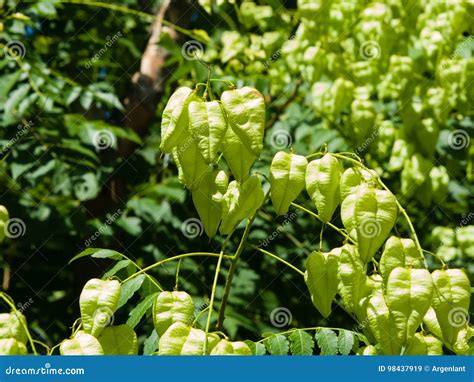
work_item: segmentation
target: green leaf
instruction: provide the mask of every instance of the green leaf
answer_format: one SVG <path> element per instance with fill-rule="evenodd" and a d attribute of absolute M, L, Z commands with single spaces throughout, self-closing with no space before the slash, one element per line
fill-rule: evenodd
<path fill-rule="evenodd" d="M 317 209 L 319 217 L 325 222 L 329 222 L 335 210 L 340 202 L 340 191 L 339 191 L 342 168 L 337 158 L 329 154 L 325 154 L 322 158 L 311 161 L 307 166 L 305 179 L 306 189 Z"/>
<path fill-rule="evenodd" d="M 287 355 L 289 351 L 289 344 L 288 340 L 284 335 L 278 334 L 274 334 L 266 338 L 263 342 L 269 354 L 274 355 Z"/>
<path fill-rule="evenodd" d="M 80 308 L 83 327 L 85 332 L 97 337 L 102 331 L 113 319 L 113 315 L 118 307 L 118 303 L 121 291 L 120 283 L 116 280 L 108 280 L 92 279 L 87 282 L 82 291 L 80 297 Z"/>
<path fill-rule="evenodd" d="M 342 330 L 339 332 L 338 341 L 338 350 L 341 355 L 348 355 L 351 351 L 353 348 L 355 340 L 354 335 L 353 333 L 347 330 Z"/>
<path fill-rule="evenodd" d="M 88 248 L 83 251 L 71 259 L 68 264 L 70 264 L 75 261 L 83 257 L 90 256 L 96 258 L 109 258 L 115 260 L 119 260 L 124 257 L 123 256 L 123 255 L 116 251 L 111 250 L 107 249 L 95 248 Z"/>
<path fill-rule="evenodd" d="M 431 304 L 433 291 L 433 284 L 430 273 L 424 269 L 415 269 L 395 268 L 390 274 L 387 282 L 385 299 L 395 326 L 397 330 L 397 336 L 401 344 L 405 346 L 409 344 L 422 321 Z"/>
<path fill-rule="evenodd" d="M 120 325 L 118 326 L 111 326 L 104 329 L 98 339 L 98 340 L 102 347 L 104 355 L 138 355 L 138 340 L 136 334 L 133 329 L 126 325 Z"/>
<path fill-rule="evenodd" d="M 93 336 L 83 331 L 78 331 L 73 339 L 66 340 L 61 343 L 60 347 L 60 351 L 61 355 L 104 355 L 103 350 L 98 340 Z"/>
<path fill-rule="evenodd" d="M 118 301 L 118 308 L 119 308 L 126 304 L 127 301 L 139 290 L 143 283 L 146 277 L 144 274 L 139 274 L 139 275 L 123 283 L 122 282 L 120 297 Z"/>
<path fill-rule="evenodd" d="M 109 270 L 105 273 L 104 272 L 103 278 L 109 278 L 113 276 L 119 272 L 121 270 L 128 267 L 131 263 L 132 264 L 130 260 L 120 260 Z"/>
<path fill-rule="evenodd" d="M 290 205 L 298 196 L 305 186 L 305 174 L 307 163 L 307 159 L 303 156 L 297 155 L 280 151 L 273 158 L 270 169 L 270 175 L 271 197 L 274 208 L 278 215 L 286 214 Z"/>
<path fill-rule="evenodd" d="M 298 329 L 294 331 L 288 336 L 290 343 L 290 351 L 292 355 L 313 355 L 314 342 L 312 336 L 306 332 Z"/>
<path fill-rule="evenodd" d="M 328 253 L 314 252 L 309 255 L 305 264 L 306 269 L 305 276 L 305 282 L 310 292 L 312 302 L 325 319 L 330 315 L 332 302 L 338 291 L 338 286 L 339 282 L 338 277 L 338 269 L 340 249 L 335 249 Z"/>
<path fill-rule="evenodd" d="M 265 125 L 265 103 L 262 94 L 255 89 L 249 87 L 245 87 L 240 89 L 230 90 L 223 92 L 221 98 L 222 104 L 225 110 L 230 126 L 234 132 L 240 139 L 245 147 L 255 155 L 259 155 L 263 148 L 263 140 Z"/>
<path fill-rule="evenodd" d="M 220 105 L 217 101 L 205 102 L 201 100 L 197 100 L 189 103 L 189 113 L 190 117 L 189 130 L 192 137 L 197 140 L 197 144 L 204 159 L 207 163 L 216 163 L 218 152 L 221 148 L 225 135 L 227 127 L 226 121 Z"/>
<path fill-rule="evenodd" d="M 248 340 L 243 341 L 245 342 L 251 351 L 252 354 L 258 356 L 264 355 L 266 354 L 266 350 L 265 345 L 259 342 L 255 342 Z"/>
<path fill-rule="evenodd" d="M 154 301 L 153 310 L 153 322 L 158 335 L 162 336 L 171 325 L 176 322 L 180 322 L 190 326 L 193 320 L 195 307 L 191 296 L 185 292 L 181 291 L 176 291 L 170 292 L 164 291 L 159 294 Z"/>
<path fill-rule="evenodd" d="M 18 113 L 17 108 L 19 104 L 27 95 L 30 89 L 30 84 L 21 84 L 13 91 L 9 95 L 3 107 L 6 114 L 14 115 Z"/>
<path fill-rule="evenodd" d="M 321 328 L 316 331 L 315 338 L 319 347 L 321 350 L 321 355 L 338 355 L 338 340 L 337 336 L 335 332 L 329 329 L 325 328 Z"/>
<path fill-rule="evenodd" d="M 159 338 L 157 333 L 154 329 L 151 334 L 146 339 L 144 342 L 144 346 L 143 355 L 150 355 L 154 353 L 158 348 L 159 344 Z"/>
<path fill-rule="evenodd" d="M 127 321 L 127 325 L 134 329 L 138 325 L 142 318 L 146 313 L 152 306 L 158 294 L 159 293 L 155 293 L 147 296 L 137 305 L 130 311 L 128 320 Z"/>

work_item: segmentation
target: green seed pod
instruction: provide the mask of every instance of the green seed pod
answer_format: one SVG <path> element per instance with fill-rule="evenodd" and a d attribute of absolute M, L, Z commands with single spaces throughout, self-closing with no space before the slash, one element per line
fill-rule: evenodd
<path fill-rule="evenodd" d="M 392 270 L 398 267 L 407 268 L 424 268 L 424 258 L 416 247 L 415 242 L 411 239 L 403 239 L 393 236 L 386 241 L 380 262 L 380 271 L 385 282 L 386 282 Z"/>
<path fill-rule="evenodd" d="M 193 328 L 181 322 L 176 322 L 172 324 L 160 338 L 159 343 L 159 355 L 204 355 L 204 348 L 206 336 L 205 332 L 202 330 Z M 210 353 L 220 340 L 220 339 L 216 334 L 210 333 L 208 336 L 208 341 L 206 354 L 210 354 Z"/>
<path fill-rule="evenodd" d="M 27 349 L 25 344 L 21 342 L 14 338 L 0 338 L 0 355 L 27 355 Z"/>
<path fill-rule="evenodd" d="M 367 320 L 370 331 L 373 336 L 377 341 L 377 345 L 380 349 L 381 354 L 386 355 L 399 355 L 401 352 L 402 346 L 397 336 L 397 327 L 395 326 L 384 298 L 383 295 L 378 294 L 371 297 L 370 298 L 367 305 Z"/>
<path fill-rule="evenodd" d="M 360 321 L 364 321 L 366 314 L 366 310 L 365 306 L 367 299 L 371 292 L 371 288 L 369 286 L 368 278 L 366 275 L 366 266 L 362 262 L 355 246 L 347 244 L 336 250 L 340 250 L 339 259 L 339 293 L 343 299 L 345 307 L 351 312 L 355 313 Z"/>
<path fill-rule="evenodd" d="M 271 197 L 273 205 L 277 214 L 282 215 L 287 213 L 290 205 L 298 196 L 305 186 L 305 174 L 307 163 L 306 157 L 280 151 L 274 157 L 270 169 L 270 175 Z"/>
<path fill-rule="evenodd" d="M 96 337 L 98 337 L 104 328 L 113 320 L 113 316 L 118 306 L 121 288 L 120 283 L 116 280 L 109 280 L 91 279 L 85 285 L 80 296 L 80 306 L 81 316 L 84 332 L 88 333 Z"/>
<path fill-rule="evenodd" d="M 443 345 L 441 341 L 434 337 L 429 335 L 425 336 L 420 333 L 415 333 L 412 341 L 407 349 L 404 353 L 404 355 L 443 355 L 442 345 Z"/>
<path fill-rule="evenodd" d="M 227 128 L 223 146 L 223 155 L 235 179 L 240 182 L 244 182 L 248 178 L 250 169 L 255 161 L 257 156 L 247 149 L 231 128 Z"/>
<path fill-rule="evenodd" d="M 9 220 L 9 215 L 8 211 L 5 206 L 1 205 L 0 206 L 0 222 L 5 222 Z"/>
<path fill-rule="evenodd" d="M 118 326 L 111 326 L 104 329 L 98 339 L 99 342 L 103 350 L 104 355 L 138 355 L 138 341 L 137 336 L 133 329 L 126 325 L 120 325 Z"/>
<path fill-rule="evenodd" d="M 360 186 L 351 194 L 344 199 L 341 208 L 341 215 L 342 221 L 349 234 L 356 239 L 361 258 L 364 263 L 369 262 L 383 243 L 389 234 L 396 221 L 398 209 L 395 197 L 389 191 L 379 190 L 365 186 Z"/>
<path fill-rule="evenodd" d="M 361 185 L 366 184 L 370 186 L 376 187 L 377 183 L 377 175 L 374 170 L 370 171 L 362 168 L 352 167 L 344 171 L 341 177 L 340 191 L 341 195 L 341 200 L 343 200 L 354 191 L 357 187 Z"/>
<path fill-rule="evenodd" d="M 430 307 L 425 315 L 423 319 L 423 323 L 429 331 L 430 332 L 439 338 L 443 337 L 442 331 L 437 318 L 435 310 L 431 307 Z M 433 293 L 436 293 L 436 289 L 435 292 Z"/>
<path fill-rule="evenodd" d="M 396 328 L 398 341 L 405 346 L 409 344 L 422 321 L 431 304 L 433 292 L 433 284 L 430 273 L 424 269 L 408 269 L 399 267 L 394 269 L 390 274 L 387 282 L 385 298 L 394 324 Z"/>
<path fill-rule="evenodd" d="M 393 172 L 400 171 L 403 167 L 405 162 L 411 155 L 413 151 L 413 147 L 404 140 L 402 139 L 396 139 L 394 142 L 388 167 L 388 170 Z"/>
<path fill-rule="evenodd" d="M 103 350 L 98 340 L 93 336 L 84 332 L 85 331 L 78 331 L 73 339 L 66 340 L 61 343 L 60 347 L 60 351 L 61 355 L 104 355 Z"/>
<path fill-rule="evenodd" d="M 404 162 L 404 166 L 401 175 L 401 191 L 404 196 L 408 198 L 414 195 L 418 187 L 421 187 L 426 180 L 427 180 L 427 176 L 430 171 L 432 166 L 431 162 L 418 153 L 416 153 Z"/>
<path fill-rule="evenodd" d="M 321 159 L 313 160 L 307 165 L 305 181 L 306 183 L 306 189 L 317 209 L 320 218 L 325 222 L 329 222 L 336 208 L 340 202 L 340 179 L 342 168 L 337 158 L 329 154 L 325 154 Z"/>
<path fill-rule="evenodd" d="M 306 262 L 305 282 L 309 289 L 312 301 L 317 310 L 326 318 L 330 315 L 332 302 L 338 291 L 338 275 L 339 257 L 340 249 L 338 248 L 328 253 L 314 252 L 309 255 Z"/>
<path fill-rule="evenodd" d="M 180 176 L 180 180 L 188 189 L 192 191 L 198 188 L 202 179 L 209 169 L 209 167 L 202 156 L 199 148 L 196 142 L 190 138 L 173 149 L 173 157 L 179 171 Z"/>
<path fill-rule="evenodd" d="M 176 322 L 180 322 L 190 326 L 193 320 L 195 307 L 191 296 L 185 292 L 179 291 L 168 292 L 164 291 L 159 294 L 156 299 L 153 306 L 153 320 L 156 331 L 161 337 L 171 325 Z"/>
<path fill-rule="evenodd" d="M 463 255 L 468 258 L 474 258 L 474 225 L 467 226 L 456 228 L 456 239 L 459 246 L 461 250 Z"/>
<path fill-rule="evenodd" d="M 434 285 L 433 307 L 442 332 L 443 338 L 450 346 L 454 347 L 458 337 L 459 332 L 467 326 L 470 301 L 471 288 L 469 279 L 463 270 L 459 269 L 450 269 L 446 270 L 437 270 L 432 273 L 432 277 Z"/>
<path fill-rule="evenodd" d="M 264 193 L 261 184 L 260 178 L 256 175 L 251 175 L 241 186 L 237 181 L 232 181 L 229 185 L 227 191 L 222 198 L 222 222 L 219 229 L 221 234 L 225 235 L 230 233 L 239 222 L 252 216 L 262 204 L 264 199 Z"/>
<path fill-rule="evenodd" d="M 221 171 L 218 172 L 215 179 L 215 182 L 218 192 L 224 194 L 227 190 L 229 182 L 229 179 L 226 173 L 226 172 L 221 170 Z"/>
<path fill-rule="evenodd" d="M 378 355 L 378 353 L 376 347 L 372 345 L 367 345 L 369 346 L 362 347 L 358 350 L 356 355 L 370 356 L 377 355 Z"/>
<path fill-rule="evenodd" d="M 189 122 L 188 105 L 193 100 L 198 100 L 198 98 L 193 90 L 187 87 L 180 87 L 172 94 L 163 112 L 161 126 L 161 141 L 160 148 L 162 152 L 169 153 L 181 142 L 185 141 L 189 137 L 189 132 L 188 128 Z"/>
<path fill-rule="evenodd" d="M 197 144 L 202 156 L 207 163 L 216 163 L 218 152 L 221 148 L 226 132 L 227 126 L 223 112 L 220 105 L 217 101 L 205 102 L 201 100 L 198 100 L 189 102 L 189 112 L 190 118 L 189 129 L 191 136 L 197 140 Z"/>
<path fill-rule="evenodd" d="M 22 343 L 26 344 L 27 340 L 27 334 L 26 330 L 27 324 L 26 319 L 23 314 L 17 311 L 14 311 L 10 313 L 4 313 L 0 314 L 0 339 L 13 338 Z"/>
<path fill-rule="evenodd" d="M 227 116 L 231 128 L 240 139 L 245 147 L 257 157 L 263 148 L 263 140 L 265 125 L 265 103 L 262 94 L 255 89 L 248 87 L 226 91 L 222 93 L 221 100 Z"/>
<path fill-rule="evenodd" d="M 222 209 L 221 203 L 213 198 L 214 195 L 219 192 L 218 186 L 218 182 L 223 182 L 217 178 L 219 176 L 219 172 L 215 170 L 206 173 L 203 177 L 198 188 L 192 191 L 192 196 L 193 202 L 199 215 L 200 219 L 204 226 L 205 231 L 208 237 L 211 238 L 216 234 L 221 219 Z"/>
<path fill-rule="evenodd" d="M 6 235 L 6 233 L 7 223 L 9 219 L 9 215 L 8 211 L 5 206 L 1 205 L 0 206 L 0 243 L 3 241 Z"/>
<path fill-rule="evenodd" d="M 232 342 L 222 339 L 212 350 L 210 354 L 213 355 L 242 355 L 249 356 L 253 354 L 250 349 L 245 342 L 238 341 Z"/>

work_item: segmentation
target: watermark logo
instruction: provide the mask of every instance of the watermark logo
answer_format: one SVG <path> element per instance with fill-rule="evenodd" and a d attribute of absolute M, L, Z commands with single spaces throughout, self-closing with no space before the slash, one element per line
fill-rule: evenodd
<path fill-rule="evenodd" d="M 199 219 L 195 218 L 191 218 L 184 221 L 181 226 L 181 230 L 184 236 L 188 238 L 194 238 L 198 237 L 202 235 L 204 231 L 204 228 L 202 223 Z"/>
<path fill-rule="evenodd" d="M 381 48 L 379 44 L 375 41 L 374 40 L 370 40 L 365 42 L 360 46 L 359 51 L 360 54 L 363 59 L 370 61 L 370 60 L 374 60 L 379 58 L 381 54 Z"/>
<path fill-rule="evenodd" d="M 115 146 L 116 140 L 115 135 L 110 131 L 105 129 L 103 130 L 97 131 L 93 133 L 92 138 L 92 143 L 95 148 L 100 151 L 105 150 L 114 146 Z"/>
<path fill-rule="evenodd" d="M 271 133 L 270 140 L 270 142 L 273 147 L 278 150 L 281 150 L 287 148 L 292 145 L 293 140 L 291 135 L 288 131 L 284 130 L 276 130 Z"/>
<path fill-rule="evenodd" d="M 468 147 L 470 143 L 470 138 L 468 134 L 465 130 L 458 129 L 450 133 L 448 137 L 448 144 L 451 149 L 456 150 L 462 150 Z"/>
<path fill-rule="evenodd" d="M 26 53 L 26 49 L 24 45 L 21 41 L 17 40 L 12 40 L 7 43 L 4 47 L 4 53 L 6 57 L 12 60 L 16 60 L 23 59 Z"/>
<path fill-rule="evenodd" d="M 11 218 L 5 222 L 4 231 L 6 236 L 12 239 L 16 239 L 16 238 L 24 236 L 26 232 L 26 226 L 25 222 L 21 219 L 17 218 Z"/>
<path fill-rule="evenodd" d="M 270 321 L 273 326 L 277 328 L 282 328 L 287 326 L 291 323 L 292 319 L 292 314 L 290 310 L 288 308 L 284 307 L 280 307 L 273 309 L 270 315 Z"/>
<path fill-rule="evenodd" d="M 202 57 L 204 50 L 204 46 L 199 42 L 195 40 L 191 40 L 184 43 L 181 50 L 182 52 L 183 57 L 188 60 L 194 60 L 199 59 Z"/>

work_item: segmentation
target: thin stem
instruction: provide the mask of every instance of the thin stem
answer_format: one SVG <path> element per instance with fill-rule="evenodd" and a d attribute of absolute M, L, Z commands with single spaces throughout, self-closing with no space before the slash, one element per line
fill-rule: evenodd
<path fill-rule="evenodd" d="M 37 340 L 33 340 L 34 342 L 35 343 L 42 346 L 46 351 L 46 354 L 49 354 L 49 350 L 50 350 L 49 346 L 44 343 L 41 341 Z"/>
<path fill-rule="evenodd" d="M 205 339 L 204 343 L 203 354 L 206 355 L 207 351 L 208 339 L 208 335 L 212 316 L 213 308 L 215 297 L 217 286 L 220 270 L 224 253 L 225 252 L 221 251 L 217 264 L 213 283 L 209 305 L 209 309 L 206 326 L 205 331 Z"/>
<path fill-rule="evenodd" d="M 218 257 L 221 255 L 216 253 L 202 252 L 195 252 L 193 253 L 188 253 L 175 256 L 160 261 L 142 269 L 129 277 L 122 281 L 122 283 L 124 283 L 132 279 L 140 274 L 144 273 L 154 268 L 164 264 L 168 262 L 178 260 L 183 258 L 192 257 L 203 256 L 214 257 Z M 223 256 L 226 258 L 232 258 L 229 256 Z"/>
<path fill-rule="evenodd" d="M 49 355 L 53 355 L 54 350 L 59 347 L 61 346 L 62 342 L 52 347 L 49 352 Z"/>
<path fill-rule="evenodd" d="M 203 309 L 198 313 L 193 321 L 191 326 L 194 326 L 202 315 L 207 311 L 209 310 L 210 306 L 209 304 L 208 306 Z"/>
<path fill-rule="evenodd" d="M 150 275 L 146 274 L 145 275 L 149 281 L 159 289 L 157 290 L 163 291 L 163 289 Z M 133 260 L 125 255 L 121 254 L 125 259 L 130 261 L 139 271 L 142 271 L 142 268 Z"/>
<path fill-rule="evenodd" d="M 233 82 L 229 80 L 217 79 L 210 79 L 210 82 L 221 82 L 226 83 L 229 87 L 234 88 L 236 87 L 234 83 Z"/>
<path fill-rule="evenodd" d="M 292 206 L 305 212 L 313 216 L 323 223 L 327 225 L 338 232 L 340 234 L 345 237 L 345 239 L 352 243 L 353 244 L 355 244 L 355 241 L 343 231 L 341 229 L 329 222 L 324 222 L 317 214 L 310 210 L 300 205 L 295 203 L 291 203 Z"/>
<path fill-rule="evenodd" d="M 222 329 L 222 327 L 225 315 L 225 310 L 228 300 L 230 292 L 232 281 L 237 265 L 238 260 L 243 250 L 245 242 L 250 232 L 250 228 L 256 216 L 258 211 L 256 211 L 252 217 L 248 220 L 242 237 L 236 252 L 232 257 L 232 262 L 230 266 L 229 271 L 224 288 L 224 290 L 221 304 L 219 308 L 218 317 L 216 328 L 218 331 Z"/>
<path fill-rule="evenodd" d="M 32 350 L 34 354 L 34 355 L 38 355 L 36 348 L 34 344 L 34 341 L 27 325 L 22 319 L 18 319 L 20 323 L 25 331 Z M 15 306 L 13 301 L 10 296 L 3 292 L 0 292 L 0 298 L 2 298 L 7 304 L 16 315 L 17 310 Z"/>
<path fill-rule="evenodd" d="M 423 249 L 423 253 L 424 252 L 432 256 L 442 263 L 442 266 L 445 267 L 446 267 L 446 264 L 444 260 L 438 255 L 430 251 Z"/>
<path fill-rule="evenodd" d="M 316 152 L 318 153 L 313 153 L 305 157 L 308 160 L 313 159 L 311 158 L 316 157 L 325 155 L 325 153 L 323 152 Z"/>
<path fill-rule="evenodd" d="M 320 238 L 319 236 L 320 241 L 319 243 L 319 247 L 321 254 L 323 251 L 323 236 L 325 225 L 325 223 L 323 223 L 321 227 L 320 234 Z"/>
<path fill-rule="evenodd" d="M 182 260 L 183 259 L 179 259 L 176 271 L 175 282 L 174 290 L 176 291 L 178 290 L 179 282 L 179 276 L 180 268 Z"/>
<path fill-rule="evenodd" d="M 290 263 L 278 256 L 255 245 L 251 245 L 251 247 L 260 252 L 270 257 L 271 257 L 284 264 L 298 273 L 302 276 L 306 275 L 305 274 L 305 273 Z"/>

